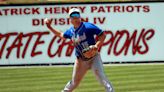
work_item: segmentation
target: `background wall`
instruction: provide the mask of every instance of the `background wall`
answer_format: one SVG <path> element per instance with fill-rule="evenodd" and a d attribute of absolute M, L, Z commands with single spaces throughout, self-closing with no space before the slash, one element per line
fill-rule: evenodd
<path fill-rule="evenodd" d="M 160 10 L 164 8 L 164 3 L 159 2 L 153 3 L 149 3 L 143 2 L 145 3 L 102 3 L 88 4 L 84 3 L 72 4 L 48 4 L 26 5 L 14 5 L 0 6 L 0 65 L 13 64 L 32 64 L 55 63 L 73 63 L 75 58 L 74 53 L 74 47 L 71 45 L 69 40 L 63 41 L 61 40 L 49 31 L 48 30 L 43 22 L 44 18 L 50 18 L 53 20 L 52 24 L 55 28 L 59 29 L 64 32 L 66 30 L 71 26 L 68 14 L 68 10 L 73 7 L 77 7 L 81 10 L 83 19 L 84 20 L 95 24 L 103 30 L 106 31 L 107 37 L 100 51 L 104 62 L 142 62 L 163 61 L 164 59 L 164 44 L 162 40 L 164 39 L 163 33 L 164 27 L 161 22 L 164 21 L 162 10 Z"/>

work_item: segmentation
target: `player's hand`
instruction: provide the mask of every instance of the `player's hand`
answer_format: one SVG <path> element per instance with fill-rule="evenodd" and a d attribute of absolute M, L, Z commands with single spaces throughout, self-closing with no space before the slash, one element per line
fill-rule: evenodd
<path fill-rule="evenodd" d="M 96 45 L 92 45 L 88 47 L 91 48 L 89 49 L 96 51 L 98 50 L 98 47 Z"/>
<path fill-rule="evenodd" d="M 48 28 L 49 27 L 50 27 L 52 22 L 53 21 L 47 18 L 45 18 L 44 21 Z"/>
<path fill-rule="evenodd" d="M 97 53 L 98 48 L 96 47 L 98 46 L 92 45 L 90 46 L 87 48 L 86 48 L 82 51 L 84 56 L 86 57 L 84 58 L 90 58 L 94 57 Z"/>

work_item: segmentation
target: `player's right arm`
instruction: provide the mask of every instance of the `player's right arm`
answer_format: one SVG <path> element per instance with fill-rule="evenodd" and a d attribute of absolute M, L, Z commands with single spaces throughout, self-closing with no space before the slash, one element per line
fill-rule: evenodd
<path fill-rule="evenodd" d="M 55 29 L 51 26 L 52 20 L 48 19 L 43 20 L 45 21 L 46 25 L 51 32 L 52 32 L 57 36 L 65 40 L 64 35 L 63 37 L 63 32 L 59 31 L 61 30 Z"/>

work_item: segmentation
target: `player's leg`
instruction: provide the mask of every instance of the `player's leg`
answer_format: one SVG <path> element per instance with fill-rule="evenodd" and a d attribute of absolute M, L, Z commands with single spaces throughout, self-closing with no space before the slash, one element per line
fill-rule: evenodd
<path fill-rule="evenodd" d="M 67 83 L 63 91 L 61 92 L 71 92 L 77 87 L 84 76 L 88 69 L 88 68 L 85 67 L 87 66 L 86 63 L 80 60 L 76 60 L 74 66 L 72 77 L 72 80 Z"/>
<path fill-rule="evenodd" d="M 91 68 L 97 79 L 100 83 L 100 84 L 104 86 L 106 90 L 106 92 L 114 92 L 114 89 L 112 85 L 107 78 L 104 72 L 102 61 L 100 55 L 99 54 L 94 58 L 93 63 Z"/>

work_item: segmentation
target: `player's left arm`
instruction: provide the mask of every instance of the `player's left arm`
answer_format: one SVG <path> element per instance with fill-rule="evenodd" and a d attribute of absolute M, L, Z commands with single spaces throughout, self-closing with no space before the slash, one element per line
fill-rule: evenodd
<path fill-rule="evenodd" d="M 95 26 L 93 26 L 91 31 L 93 31 L 91 32 L 97 35 L 97 40 L 95 44 L 96 45 L 90 45 L 89 48 L 84 49 L 83 52 L 83 53 L 86 58 L 90 58 L 94 56 L 95 56 L 99 49 L 103 44 L 106 37 L 105 32 L 101 30 Z"/>
<path fill-rule="evenodd" d="M 101 32 L 103 33 L 99 34 L 96 42 L 95 47 L 98 49 L 102 46 L 104 41 L 106 37 L 106 36 L 105 32 Z"/>
<path fill-rule="evenodd" d="M 98 50 L 103 44 L 104 40 L 105 40 L 106 36 L 104 32 L 101 32 L 98 36 L 97 40 L 95 45 L 88 46 L 90 47 L 85 49 L 84 50 L 83 52 L 85 57 L 89 58 L 95 56 Z"/>
<path fill-rule="evenodd" d="M 92 49 L 97 50 L 102 46 L 106 37 L 106 36 L 105 32 L 100 29 L 100 28 L 93 24 L 90 25 L 90 26 L 92 33 L 93 33 L 97 36 L 96 39 L 96 44 L 91 46 Z"/>

